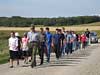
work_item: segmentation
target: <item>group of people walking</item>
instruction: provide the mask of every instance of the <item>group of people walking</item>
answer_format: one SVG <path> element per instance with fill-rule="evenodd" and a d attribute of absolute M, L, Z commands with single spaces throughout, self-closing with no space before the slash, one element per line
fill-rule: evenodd
<path fill-rule="evenodd" d="M 73 31 L 66 31 L 65 28 L 60 29 L 56 29 L 55 32 L 50 32 L 48 27 L 44 29 L 42 28 L 40 28 L 40 31 L 36 31 L 35 28 L 35 26 L 32 26 L 31 29 L 31 31 L 24 33 L 23 37 L 21 38 L 17 32 L 16 33 L 13 31 L 10 33 L 11 37 L 9 39 L 9 45 L 10 61 L 10 68 L 13 68 L 13 61 L 16 60 L 17 60 L 17 65 L 19 65 L 19 59 L 24 59 L 24 63 L 27 64 L 30 62 L 30 65 L 32 68 L 36 66 L 37 64 L 36 60 L 36 56 L 39 55 L 40 57 L 40 65 L 43 65 L 44 61 L 44 54 L 46 55 L 47 59 L 47 63 L 50 63 L 51 52 L 55 52 L 56 59 L 58 60 L 66 54 L 68 55 L 73 53 L 73 51 L 83 48 L 85 49 L 85 47 L 89 45 L 90 32 L 87 28 L 87 31 L 85 33 L 79 34 L 78 34 Z"/>

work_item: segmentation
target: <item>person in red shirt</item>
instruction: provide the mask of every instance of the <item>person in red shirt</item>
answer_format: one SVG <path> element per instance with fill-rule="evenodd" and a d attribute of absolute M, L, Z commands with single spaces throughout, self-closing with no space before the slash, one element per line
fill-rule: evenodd
<path fill-rule="evenodd" d="M 85 50 L 86 42 L 86 35 L 83 33 L 81 36 L 81 38 L 82 48 L 84 48 Z"/>
<path fill-rule="evenodd" d="M 80 50 L 81 48 L 81 34 L 78 35 L 78 36 L 79 48 Z"/>

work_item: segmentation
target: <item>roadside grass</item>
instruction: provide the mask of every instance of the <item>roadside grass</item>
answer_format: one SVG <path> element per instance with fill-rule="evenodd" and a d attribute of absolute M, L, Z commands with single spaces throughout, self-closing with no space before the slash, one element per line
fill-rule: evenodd
<path fill-rule="evenodd" d="M 3 64 L 8 62 L 9 58 L 9 53 L 8 42 L 9 36 L 11 31 L 0 31 L 0 64 Z M 22 36 L 24 32 L 25 31 L 17 31 L 15 32 L 20 32 L 18 33 Z"/>
<path fill-rule="evenodd" d="M 3 64 L 8 62 L 9 57 L 9 53 L 0 53 L 0 64 Z"/>
<path fill-rule="evenodd" d="M 0 36 L 0 38 L 0 64 L 6 63 L 9 57 L 9 52 L 7 46 L 8 48 L 7 43 L 7 39 L 2 38 L 2 40 Z"/>
<path fill-rule="evenodd" d="M 6 30 L 8 31 L 0 31 L 0 64 L 3 64 L 8 62 L 9 57 L 9 53 L 8 42 L 9 36 L 11 31 Z M 14 31 L 19 33 L 21 37 L 23 36 L 24 32 L 26 32 L 26 30 L 24 31 Z M 100 37 L 100 30 L 96 30 L 95 32 L 97 32 L 99 39 Z M 81 34 L 81 33 L 85 31 L 77 31 L 77 33 Z M 54 33 L 53 31 L 52 33 Z"/>

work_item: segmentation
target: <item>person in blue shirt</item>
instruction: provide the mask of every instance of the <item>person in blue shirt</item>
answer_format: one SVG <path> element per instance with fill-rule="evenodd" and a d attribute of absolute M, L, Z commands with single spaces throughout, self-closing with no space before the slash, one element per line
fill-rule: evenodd
<path fill-rule="evenodd" d="M 67 49 L 66 52 L 68 56 L 69 52 L 71 54 L 73 50 L 72 49 L 73 37 L 71 31 L 68 31 L 67 38 L 66 36 L 67 44 Z"/>
<path fill-rule="evenodd" d="M 56 33 L 53 35 L 53 39 L 54 49 L 56 55 L 57 61 L 59 59 L 61 54 L 61 49 L 60 51 L 61 47 L 61 37 L 59 29 L 56 29 Z"/>
<path fill-rule="evenodd" d="M 52 39 L 52 35 L 49 31 L 49 30 L 48 26 L 46 29 L 46 34 L 45 32 L 46 36 L 46 40 L 47 52 L 47 61 L 49 64 L 50 60 L 50 56 L 51 50 Z"/>

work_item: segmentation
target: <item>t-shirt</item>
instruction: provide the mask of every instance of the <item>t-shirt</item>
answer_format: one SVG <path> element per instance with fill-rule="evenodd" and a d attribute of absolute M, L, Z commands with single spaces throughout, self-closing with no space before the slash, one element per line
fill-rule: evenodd
<path fill-rule="evenodd" d="M 72 34 L 68 34 L 66 38 L 66 39 L 68 43 L 72 42 L 73 37 Z"/>
<path fill-rule="evenodd" d="M 22 40 L 22 50 L 24 51 L 28 51 L 28 38 L 23 37 Z"/>
<path fill-rule="evenodd" d="M 91 37 L 90 36 L 90 31 L 86 31 L 85 33 L 87 38 Z"/>
<path fill-rule="evenodd" d="M 67 34 L 64 30 L 63 32 L 65 39 L 67 35 Z"/>
<path fill-rule="evenodd" d="M 64 34 L 62 33 L 63 34 L 59 34 L 61 35 L 61 40 L 63 46 L 63 42 L 65 38 Z"/>
<path fill-rule="evenodd" d="M 34 42 L 32 41 L 38 42 L 39 40 L 39 33 L 37 32 L 28 32 L 27 36 L 29 40 L 29 42 Z"/>
<path fill-rule="evenodd" d="M 45 33 L 40 33 L 39 36 L 40 40 L 39 38 L 40 42 L 45 42 L 46 41 L 46 37 Z"/>
<path fill-rule="evenodd" d="M 79 36 L 80 35 L 76 34 L 76 41 L 79 41 Z"/>
<path fill-rule="evenodd" d="M 46 32 L 46 43 L 48 44 L 52 43 L 52 34 L 50 32 Z"/>
<path fill-rule="evenodd" d="M 73 37 L 76 38 L 76 34 L 73 34 Z"/>
<path fill-rule="evenodd" d="M 53 39 L 54 43 L 55 44 L 60 44 L 61 42 L 61 35 L 59 34 L 54 34 L 53 38 L 54 40 Z"/>
<path fill-rule="evenodd" d="M 85 35 L 81 35 L 81 42 L 86 42 L 86 36 Z"/>
<path fill-rule="evenodd" d="M 65 35 L 62 33 L 63 34 L 59 34 L 61 35 L 61 39 L 64 40 L 65 39 Z"/>
<path fill-rule="evenodd" d="M 10 37 L 8 41 L 9 41 L 9 50 L 16 51 L 18 51 L 18 38 L 14 37 Z"/>

